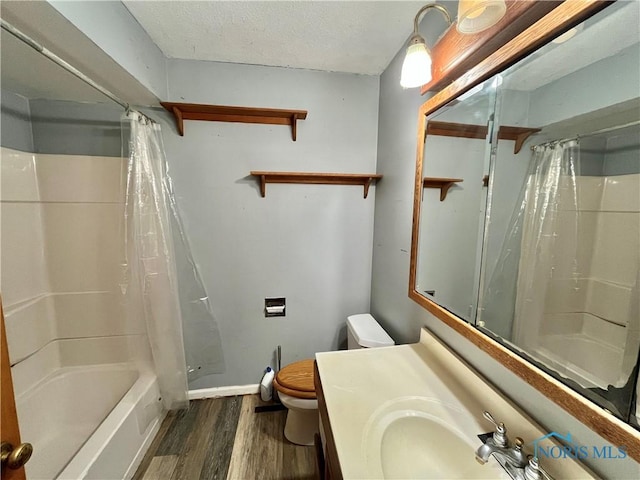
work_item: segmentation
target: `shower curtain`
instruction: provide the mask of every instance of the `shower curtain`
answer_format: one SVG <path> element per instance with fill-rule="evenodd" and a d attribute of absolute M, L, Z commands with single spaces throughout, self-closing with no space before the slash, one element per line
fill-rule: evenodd
<path fill-rule="evenodd" d="M 122 290 L 128 315 L 143 315 L 163 403 L 166 409 L 178 409 L 188 406 L 186 364 L 173 241 L 171 235 L 168 197 L 164 187 L 165 165 L 164 150 L 159 126 L 136 112 L 129 112 L 122 132 L 129 131 L 129 141 L 122 145 L 128 147 L 128 158 L 125 197 L 124 226 L 125 248 L 124 252 Z"/>
<path fill-rule="evenodd" d="M 540 327 L 543 321 L 547 297 L 553 294 L 553 289 L 562 284 L 565 288 L 568 282 L 577 288 L 584 266 L 578 263 L 579 236 L 578 232 L 579 218 L 577 181 L 579 160 L 579 145 L 576 139 L 554 142 L 534 147 L 530 165 L 520 197 L 511 219 L 496 266 L 485 286 L 481 302 L 482 316 L 490 326 L 490 330 L 521 348 L 527 349 L 537 346 Z"/>
<path fill-rule="evenodd" d="M 585 265 L 580 265 L 578 258 L 579 235 L 578 230 L 580 212 L 578 207 L 577 168 L 579 161 L 579 142 L 574 139 L 534 147 L 531 169 L 527 181 L 523 205 L 521 253 L 518 272 L 513 335 L 516 344 L 527 347 L 538 346 L 538 338 L 546 309 L 549 305 L 549 298 L 554 288 L 565 291 L 569 282 L 569 289 L 578 289 Z"/>
<path fill-rule="evenodd" d="M 123 157 L 127 158 L 125 209 L 123 219 L 124 248 L 123 252 L 121 290 L 127 315 L 145 318 L 152 355 L 165 407 L 170 409 L 187 407 L 188 383 L 208 375 L 224 373 L 225 368 L 220 331 L 190 247 L 178 210 L 164 151 L 160 126 L 138 112 L 130 111 L 123 119 Z"/>

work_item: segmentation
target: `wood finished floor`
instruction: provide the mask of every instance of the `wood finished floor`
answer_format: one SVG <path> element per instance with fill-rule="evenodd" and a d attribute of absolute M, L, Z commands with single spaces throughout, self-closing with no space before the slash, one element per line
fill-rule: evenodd
<path fill-rule="evenodd" d="M 212 479 L 249 480 L 253 479 L 268 480 L 310 480 L 316 478 L 316 461 L 314 448 L 295 445 L 285 439 L 283 433 L 287 411 L 254 413 L 254 407 L 262 404 L 257 395 L 240 396 L 191 401 L 188 409 L 169 413 L 163 422 L 157 435 L 132 480 L 207 480 Z"/>

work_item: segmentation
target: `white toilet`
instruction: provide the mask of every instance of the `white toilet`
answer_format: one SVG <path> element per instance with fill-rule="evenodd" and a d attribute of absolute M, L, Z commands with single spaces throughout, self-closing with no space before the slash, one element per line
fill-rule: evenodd
<path fill-rule="evenodd" d="M 273 384 L 283 405 L 288 408 L 288 412 L 284 432 L 285 437 L 292 443 L 300 445 L 314 445 L 314 435 L 319 432 L 319 424 L 318 405 L 315 392 L 313 358 L 292 363 L 281 369 L 276 376 Z M 395 345 L 394 341 L 369 313 L 349 316 L 347 320 L 348 338 L 347 343 L 348 349 L 371 348 Z"/>

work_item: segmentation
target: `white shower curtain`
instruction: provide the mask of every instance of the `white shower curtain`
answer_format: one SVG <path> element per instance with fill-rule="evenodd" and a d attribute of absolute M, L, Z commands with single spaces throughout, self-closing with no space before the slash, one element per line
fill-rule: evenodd
<path fill-rule="evenodd" d="M 489 330 L 521 348 L 531 348 L 537 346 L 539 330 L 544 317 L 545 301 L 548 295 L 559 282 L 577 282 L 581 272 L 577 261 L 578 235 L 577 180 L 579 160 L 578 140 L 567 140 L 535 146 L 527 175 L 503 242 L 500 254 L 484 288 L 481 300 L 481 318 Z M 557 242 L 559 234 L 563 241 Z"/>
<path fill-rule="evenodd" d="M 150 346 L 164 406 L 168 409 L 185 408 L 188 404 L 186 366 L 181 313 L 178 292 L 175 256 L 171 230 L 169 197 L 164 180 L 165 176 L 165 155 L 159 126 L 136 112 L 129 112 L 127 118 L 130 129 L 124 220 L 125 256 L 123 271 L 122 292 L 125 296 L 129 315 L 144 315 Z"/>
<path fill-rule="evenodd" d="M 576 180 L 579 155 L 578 141 L 574 139 L 535 146 L 522 204 L 522 239 L 517 281 L 513 331 L 514 342 L 521 347 L 536 347 L 550 290 L 568 282 L 574 282 L 576 286 L 582 272 L 577 260 L 579 239 L 578 232 L 579 213 L 577 184 Z"/>

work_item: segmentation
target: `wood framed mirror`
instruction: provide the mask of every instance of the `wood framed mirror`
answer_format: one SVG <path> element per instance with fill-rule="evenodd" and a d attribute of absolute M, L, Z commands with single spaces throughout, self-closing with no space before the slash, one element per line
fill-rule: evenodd
<path fill-rule="evenodd" d="M 539 130 L 516 125 L 499 125 L 494 129 L 492 123 L 495 119 L 483 109 L 496 101 L 490 86 L 479 87 L 483 83 L 527 57 L 559 35 L 576 26 L 606 8 L 612 2 L 590 1 L 565 1 L 544 17 L 479 63 L 423 104 L 419 112 L 417 139 L 416 172 L 409 288 L 409 297 L 538 390 L 578 420 L 615 445 L 625 445 L 629 456 L 640 462 L 640 431 L 558 379 L 532 362 L 473 322 L 478 305 L 476 292 L 482 288 L 469 283 L 465 289 L 473 299 L 465 304 L 449 307 L 445 301 L 439 301 L 439 288 L 434 288 L 421 279 L 420 265 L 421 230 L 428 232 L 429 228 L 421 224 L 425 187 L 437 188 L 440 201 L 444 204 L 469 184 L 469 180 L 453 171 L 441 171 L 434 175 L 424 164 L 426 138 L 432 134 L 488 142 L 488 135 L 509 140 L 516 155 L 522 149 L 529 150 L 527 139 Z M 483 89 L 486 99 L 473 105 L 484 112 L 479 122 L 462 122 L 440 114 L 445 106 L 463 102 L 478 88 Z M 492 170 L 489 165 L 478 165 L 473 178 L 474 198 L 479 207 L 480 218 L 484 218 L 487 199 L 481 188 L 489 187 Z M 485 231 L 481 221 L 479 225 L 470 226 L 468 231 L 472 233 L 467 250 L 475 249 L 473 270 L 477 271 L 483 249 L 482 239 L 474 237 L 476 231 Z M 483 148 L 491 150 L 491 144 Z M 469 151 L 464 145 L 461 150 Z"/>

